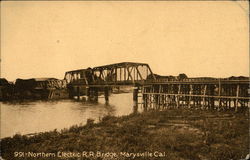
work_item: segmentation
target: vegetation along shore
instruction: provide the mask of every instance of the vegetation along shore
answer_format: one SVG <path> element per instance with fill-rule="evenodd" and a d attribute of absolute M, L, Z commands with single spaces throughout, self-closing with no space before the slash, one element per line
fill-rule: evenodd
<path fill-rule="evenodd" d="M 196 110 L 192 109 L 169 109 L 164 111 L 151 111 L 118 117 L 108 116 L 104 117 L 99 123 L 94 123 L 94 121 L 89 119 L 86 125 L 82 126 L 75 126 L 59 131 L 56 130 L 32 136 L 22 135 L 16 135 L 12 137 L 5 138 L 1 140 L 1 155 L 3 159 L 8 160 L 16 159 L 21 160 L 35 159 L 40 160 L 74 159 L 78 160 L 99 159 L 142 159 L 157 160 L 161 159 L 168 160 L 215 160 L 244 159 L 249 152 L 249 114 L 247 110 L 240 113 Z"/>

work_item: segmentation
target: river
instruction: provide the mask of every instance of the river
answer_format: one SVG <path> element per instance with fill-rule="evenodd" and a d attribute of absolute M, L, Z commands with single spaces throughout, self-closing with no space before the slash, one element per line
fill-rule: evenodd
<path fill-rule="evenodd" d="M 104 116 L 109 115 L 118 116 L 127 115 L 133 112 L 133 99 L 131 93 L 126 93 L 122 94 L 112 94 L 109 98 L 109 105 L 105 104 L 104 98 L 99 97 L 98 103 L 90 103 L 81 101 L 71 100 L 42 101 L 30 101 L 14 103 L 6 102 L 0 102 L 1 110 L 1 138 L 6 137 L 12 136 L 15 134 L 26 134 L 35 133 L 54 130 L 55 129 L 60 130 L 64 128 L 68 128 L 73 125 L 86 124 L 87 119 L 91 118 L 97 122 Z"/>

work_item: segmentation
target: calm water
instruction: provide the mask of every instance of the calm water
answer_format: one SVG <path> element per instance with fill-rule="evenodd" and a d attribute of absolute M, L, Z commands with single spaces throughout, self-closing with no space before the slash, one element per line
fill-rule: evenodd
<path fill-rule="evenodd" d="M 37 101 L 17 103 L 4 103 L 0 102 L 1 110 L 1 138 L 9 136 L 12 136 L 17 133 L 21 134 L 25 134 L 39 132 L 48 131 L 56 129 L 58 130 L 69 127 L 76 124 L 85 124 L 88 118 L 91 118 L 97 121 L 101 118 L 106 115 L 111 115 L 118 116 L 125 115 L 129 114 L 133 112 L 133 102 L 131 93 L 124 94 L 115 94 L 111 95 L 109 101 L 109 105 L 106 105 L 104 98 L 99 98 L 99 104 L 94 104 L 72 100 L 46 101 Z"/>

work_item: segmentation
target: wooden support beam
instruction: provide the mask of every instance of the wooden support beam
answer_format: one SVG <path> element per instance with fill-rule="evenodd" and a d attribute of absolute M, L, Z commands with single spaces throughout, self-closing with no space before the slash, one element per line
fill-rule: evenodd
<path fill-rule="evenodd" d="M 188 108 L 191 108 L 191 104 L 193 92 L 193 85 L 190 85 L 189 98 Z"/>
<path fill-rule="evenodd" d="M 164 85 L 161 85 L 161 90 L 160 91 L 161 95 L 160 98 L 161 102 L 160 103 L 163 110 L 164 107 L 164 102 L 165 104 L 164 100 L 164 96 L 166 96 L 161 93 L 164 93 Z"/>
<path fill-rule="evenodd" d="M 80 100 L 80 88 L 81 87 L 77 86 L 77 100 Z"/>
<path fill-rule="evenodd" d="M 178 87 L 178 91 L 176 99 L 177 107 L 178 109 L 180 106 L 180 97 L 181 89 L 181 85 L 179 83 Z"/>
<path fill-rule="evenodd" d="M 86 100 L 89 101 L 90 99 L 90 88 L 87 86 L 85 89 Z"/>
<path fill-rule="evenodd" d="M 120 75 L 119 81 L 122 81 L 122 68 L 119 68 L 120 72 L 120 74 L 119 77 Z"/>
<path fill-rule="evenodd" d="M 238 83 L 236 93 L 236 103 L 235 101 L 236 105 L 235 108 L 235 112 L 239 111 L 238 110 L 238 104 L 239 98 L 238 100 L 240 89 L 240 85 Z"/>
<path fill-rule="evenodd" d="M 221 79 L 219 79 L 219 84 L 218 88 L 219 86 L 218 90 L 219 88 L 218 93 L 219 99 L 218 100 L 219 104 L 218 111 L 220 109 L 221 105 L 221 97 L 220 99 L 221 93 Z"/>
<path fill-rule="evenodd" d="M 206 86 L 205 84 L 204 88 L 203 92 L 204 90 L 203 96 L 203 98 L 202 109 L 206 108 L 205 107 L 205 102 L 206 104 L 205 99 L 205 97 L 207 89 L 207 84 Z"/>
<path fill-rule="evenodd" d="M 142 87 L 142 99 L 143 103 L 142 101 L 143 105 L 144 111 L 147 111 L 147 106 L 148 104 L 147 105 L 148 100 L 147 99 L 147 95 L 143 93 L 147 92 L 146 91 L 146 88 L 144 87 Z"/>
<path fill-rule="evenodd" d="M 134 113 L 137 113 L 138 111 L 138 87 L 136 86 L 134 86 L 133 91 L 133 105 Z"/>
<path fill-rule="evenodd" d="M 94 89 L 94 102 L 98 102 L 98 88 L 97 87 L 92 89 Z"/>
<path fill-rule="evenodd" d="M 151 109 L 154 108 L 154 95 L 152 94 L 150 94 L 150 107 Z M 154 87 L 152 85 L 151 89 L 151 93 L 155 92 L 154 91 Z"/>
<path fill-rule="evenodd" d="M 159 101 L 157 102 L 158 104 L 157 108 L 158 107 L 157 109 L 159 109 L 161 105 L 161 92 L 162 86 L 160 84 L 159 87 L 158 91 L 159 95 L 157 99 Z"/>
<path fill-rule="evenodd" d="M 215 103 L 215 99 L 216 98 L 212 97 L 209 99 L 211 100 L 210 105 L 210 109 L 214 109 Z M 212 84 L 210 87 L 210 95 L 215 95 L 215 85 Z"/>

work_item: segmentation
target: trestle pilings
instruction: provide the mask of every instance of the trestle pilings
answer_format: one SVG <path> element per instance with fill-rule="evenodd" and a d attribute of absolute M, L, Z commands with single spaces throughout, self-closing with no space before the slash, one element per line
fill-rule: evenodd
<path fill-rule="evenodd" d="M 248 84 L 223 84 L 217 83 L 219 84 L 157 84 L 141 86 L 142 102 L 144 110 L 155 109 L 155 110 L 171 108 L 178 108 L 183 107 L 183 108 L 206 109 L 211 109 L 220 111 L 225 110 L 233 110 L 237 112 L 238 110 L 247 109 L 249 106 L 249 101 L 250 99 L 248 93 Z"/>
<path fill-rule="evenodd" d="M 221 111 L 226 110 L 232 110 L 236 111 L 248 108 L 250 103 L 249 90 L 249 83 L 207 83 L 179 83 L 175 82 L 176 83 L 147 84 L 149 83 L 141 84 L 134 84 L 133 91 L 133 108 L 136 113 L 138 109 L 138 104 L 142 104 L 144 110 L 152 110 L 150 109 L 158 110 L 172 108 L 185 108 L 204 109 L 209 109 Z M 70 96 L 77 96 L 77 99 L 80 100 L 81 96 L 85 96 L 87 101 L 96 102 L 98 101 L 98 96 L 99 92 L 102 92 L 104 96 L 106 104 L 110 103 L 109 102 L 109 97 L 112 86 L 105 85 L 107 86 L 79 86 L 73 87 L 70 92 Z"/>

